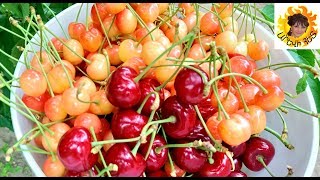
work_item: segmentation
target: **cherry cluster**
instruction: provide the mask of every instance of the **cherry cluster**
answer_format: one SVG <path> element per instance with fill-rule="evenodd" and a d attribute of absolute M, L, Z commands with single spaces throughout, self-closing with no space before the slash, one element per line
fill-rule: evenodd
<path fill-rule="evenodd" d="M 266 129 L 266 113 L 277 109 L 284 102 L 284 92 L 281 88 L 281 77 L 273 70 L 268 68 L 258 69 L 255 61 L 265 60 L 269 52 L 268 44 L 263 39 L 257 40 L 254 34 L 248 34 L 243 38 L 238 38 L 239 26 L 232 15 L 234 10 L 232 3 L 219 3 L 211 5 L 211 9 L 201 10 L 200 4 L 184 3 L 173 4 L 165 3 L 94 3 L 86 23 L 74 21 L 68 25 L 68 37 L 54 37 L 44 44 L 43 50 L 36 52 L 25 70 L 19 78 L 20 86 L 24 93 L 22 100 L 32 113 L 37 115 L 33 136 L 35 144 L 47 156 L 42 168 L 46 176 L 106 176 L 119 177 L 190 176 L 205 177 L 248 176 L 241 170 L 243 163 L 249 170 L 259 171 L 265 168 L 274 157 L 275 149 L 270 141 L 258 135 Z"/>

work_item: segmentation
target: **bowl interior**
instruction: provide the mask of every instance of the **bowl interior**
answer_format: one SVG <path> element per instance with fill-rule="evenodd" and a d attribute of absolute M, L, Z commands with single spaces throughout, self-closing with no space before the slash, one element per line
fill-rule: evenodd
<path fill-rule="evenodd" d="M 319 143 L 319 129 L 318 119 L 289 109 L 289 113 L 283 115 L 287 123 L 289 134 L 288 140 L 292 143 L 295 148 L 294 150 L 289 150 L 276 138 L 267 132 L 263 132 L 262 136 L 271 141 L 276 148 L 276 153 L 274 158 L 268 166 L 275 176 L 285 176 L 287 173 L 286 165 L 290 165 L 294 170 L 293 176 L 311 176 L 316 162 Z M 75 21 L 79 9 L 82 4 L 75 4 L 62 12 L 56 16 L 60 24 L 53 18 L 45 25 L 60 38 L 64 36 L 63 28 L 67 35 L 67 28 L 69 23 Z M 272 63 L 289 62 L 295 62 L 288 52 L 284 50 L 274 50 L 273 43 L 274 36 L 262 26 L 256 22 L 256 35 L 258 39 L 263 39 L 269 43 Z M 286 68 L 276 71 L 280 74 L 282 82 L 282 88 L 290 93 L 295 94 L 295 86 L 298 80 L 302 75 L 301 71 L 296 68 Z M 31 129 L 33 123 L 27 120 L 13 108 L 11 108 L 11 114 L 14 131 L 18 140 Z M 23 155 L 36 176 L 45 176 L 41 169 L 45 156 L 24 151 Z M 297 105 L 305 109 L 316 112 L 314 100 L 311 92 L 309 88 L 297 98 L 293 100 L 289 99 Z M 267 126 L 280 133 L 282 130 L 282 125 L 281 120 L 276 112 L 267 112 Z M 255 172 L 250 171 L 243 166 L 243 170 L 249 176 L 270 176 L 266 170 Z M 18 101 L 16 97 L 22 97 L 22 90 L 13 86 L 11 95 L 10 97 L 12 101 Z M 93 3 L 84 4 L 78 18 L 80 22 L 85 22 L 86 12 L 86 5 L 90 9 Z M 15 77 L 19 77 L 21 73 L 26 69 L 22 63 L 18 63 L 14 73 Z M 26 57 L 23 53 L 19 60 L 22 61 L 26 58 L 31 59 L 33 54 L 26 53 Z M 35 50 L 39 50 L 38 46 L 29 44 L 26 49 L 30 48 Z M 31 41 L 39 40 L 38 33 Z M 238 37 L 244 36 L 244 27 Z M 251 29 L 251 23 L 248 23 L 248 33 Z M 265 65 L 265 62 L 258 62 L 259 65 Z M 53 37 L 51 34 L 47 33 L 48 37 Z M 19 85 L 18 82 L 14 82 L 13 85 Z M 237 21 L 241 22 L 241 18 Z M 28 148 L 23 146 L 23 148 Z"/>

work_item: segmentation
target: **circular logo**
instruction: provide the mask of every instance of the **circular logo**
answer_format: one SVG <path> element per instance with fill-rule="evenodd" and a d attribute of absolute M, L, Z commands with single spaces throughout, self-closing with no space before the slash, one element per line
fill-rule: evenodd
<path fill-rule="evenodd" d="M 288 46 L 291 47 L 303 47 L 308 45 L 317 35 L 318 31 L 317 27 L 316 22 L 317 15 L 307 9 L 305 6 L 300 5 L 297 7 L 291 7 L 293 6 L 288 7 L 287 11 L 284 15 L 280 15 L 278 19 L 278 28 L 277 37 Z"/>

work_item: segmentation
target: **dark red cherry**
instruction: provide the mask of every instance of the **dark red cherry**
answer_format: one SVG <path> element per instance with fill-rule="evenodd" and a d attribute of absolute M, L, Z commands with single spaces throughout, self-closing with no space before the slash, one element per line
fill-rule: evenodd
<path fill-rule="evenodd" d="M 207 155 L 205 151 L 191 147 L 176 147 L 178 148 L 173 148 L 172 153 L 172 158 L 175 163 L 181 168 L 190 173 L 194 173 L 199 171 L 206 162 L 207 160 Z M 179 143 L 187 143 L 187 141 L 179 141 Z"/>
<path fill-rule="evenodd" d="M 147 176 L 148 177 L 168 177 L 168 176 L 165 171 L 160 169 L 160 170 L 155 171 L 147 173 L 146 177 Z"/>
<path fill-rule="evenodd" d="M 107 97 L 111 104 L 112 104 L 117 107 L 124 108 L 130 108 L 134 106 L 139 103 L 141 96 L 140 87 L 139 89 L 139 84 L 134 81 L 134 79 L 137 75 L 137 73 L 133 68 L 124 66 L 121 66 L 116 69 L 111 75 L 107 82 L 107 92 L 106 90 Z"/>
<path fill-rule="evenodd" d="M 247 177 L 246 173 L 245 173 L 241 171 L 233 171 L 227 176 L 230 177 Z"/>
<path fill-rule="evenodd" d="M 273 158 L 275 154 L 275 149 L 272 143 L 266 139 L 261 137 L 251 137 L 247 142 L 246 146 L 246 150 L 242 156 L 243 164 L 250 170 L 255 171 L 259 171 L 263 169 L 264 167 L 258 160 L 257 158 L 259 157 L 263 158 L 264 163 L 267 165 L 270 163 Z"/>
<path fill-rule="evenodd" d="M 179 103 L 176 95 L 167 98 L 164 102 L 161 107 L 161 111 L 162 117 L 163 119 L 168 118 L 171 116 L 177 117 L 175 122 L 170 122 L 162 124 L 162 126 L 164 129 L 167 135 L 174 139 L 181 139 L 189 135 L 189 134 L 193 129 L 194 128 L 197 116 L 193 106 Z"/>
<path fill-rule="evenodd" d="M 233 158 L 239 157 L 240 156 L 245 152 L 246 148 L 246 142 L 244 142 L 240 144 L 235 146 L 231 146 L 228 144 L 224 142 L 223 141 L 223 146 L 227 147 L 226 148 L 233 153 Z"/>
<path fill-rule="evenodd" d="M 135 111 L 131 109 L 120 109 L 116 112 L 115 112 L 112 118 L 111 123 L 111 130 L 114 138 L 117 139 L 125 139 L 132 138 L 140 136 L 140 134 L 143 128 L 147 123 L 148 121 L 148 117 L 138 113 Z M 135 144 L 135 142 L 131 143 L 129 143 L 130 147 L 133 147 Z"/>
<path fill-rule="evenodd" d="M 211 142 L 211 140 L 207 133 L 206 132 L 200 120 L 198 119 L 196 119 L 195 125 L 191 132 L 184 138 L 183 139 L 188 141 L 191 142 L 197 140 L 207 141 Z"/>
<path fill-rule="evenodd" d="M 134 156 L 131 151 L 130 147 L 125 143 L 116 143 L 105 153 L 104 158 L 107 164 L 108 164 L 112 163 L 117 165 L 118 167 L 118 171 L 110 171 L 112 177 L 140 177 L 145 170 L 146 166 L 146 161 L 145 161 L 143 156 L 139 153 L 138 153 Z"/>
<path fill-rule="evenodd" d="M 214 161 L 213 164 L 211 164 L 207 161 L 197 174 L 196 176 L 205 177 L 226 177 L 230 174 L 231 170 L 232 167 L 231 162 L 227 155 L 225 153 L 217 151 L 217 152 L 214 153 L 212 157 Z"/>
<path fill-rule="evenodd" d="M 92 168 L 86 171 L 82 172 L 75 172 L 67 170 L 66 174 L 63 176 L 68 177 L 95 177 L 99 174 L 95 167 L 93 166 Z"/>
<path fill-rule="evenodd" d="M 83 172 L 88 170 L 91 169 L 98 159 L 98 154 L 95 154 L 91 153 L 92 145 L 91 147 L 92 137 L 89 131 L 89 130 L 83 127 L 72 127 L 62 136 L 59 142 L 57 154 L 60 160 L 67 170 L 75 172 Z"/>
<path fill-rule="evenodd" d="M 233 162 L 235 166 L 235 171 L 240 170 L 241 170 L 242 166 L 243 162 L 242 164 L 242 160 L 241 157 L 236 157 L 235 159 L 233 156 Z"/>
<path fill-rule="evenodd" d="M 160 84 L 156 79 L 148 78 L 144 78 L 139 81 L 139 88 L 140 86 L 141 96 L 140 101 L 138 104 L 138 106 L 140 106 L 149 93 L 155 91 L 155 90 Z M 151 107 L 153 104 L 155 100 L 156 95 L 155 94 L 151 94 L 151 95 L 146 102 L 142 109 L 141 113 L 147 116 L 149 116 L 150 115 L 152 110 Z M 164 100 L 164 90 L 162 89 L 159 92 L 158 91 L 160 103 L 159 101 L 159 107 L 160 107 Z"/>
<path fill-rule="evenodd" d="M 204 120 L 205 121 L 206 121 L 217 112 L 217 108 L 212 106 L 211 99 L 211 95 L 209 95 L 209 96 L 203 99 L 202 100 L 202 101 L 197 105 L 201 115 Z"/>
<path fill-rule="evenodd" d="M 202 76 L 197 72 L 195 70 L 188 68 L 184 68 L 180 70 L 175 79 L 174 84 L 174 89 L 175 87 L 177 97 L 179 102 L 186 104 L 196 105 L 197 104 L 201 102 L 204 97 L 204 90 L 205 84 L 202 77 L 203 75 L 205 78 L 206 76 L 206 80 L 208 80 L 207 74 L 200 68 L 198 67 L 194 67 L 197 68 L 202 74 Z"/>
<path fill-rule="evenodd" d="M 166 162 L 168 158 L 168 148 L 164 148 L 158 153 L 155 152 L 155 150 L 158 146 L 159 147 L 163 146 L 167 144 L 165 140 L 161 135 L 157 134 L 156 135 L 153 142 L 149 155 L 146 160 L 147 165 L 146 166 L 146 171 L 149 172 L 157 171 L 161 169 L 164 165 Z M 145 154 L 146 156 L 150 144 L 150 140 L 151 136 L 148 136 L 147 139 L 147 143 L 141 145 L 139 149 L 139 151 L 145 158 Z"/>

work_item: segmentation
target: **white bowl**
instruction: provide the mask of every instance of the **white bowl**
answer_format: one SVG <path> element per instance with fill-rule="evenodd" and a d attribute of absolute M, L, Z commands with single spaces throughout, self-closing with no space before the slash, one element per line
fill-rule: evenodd
<path fill-rule="evenodd" d="M 281 142 L 268 132 L 263 132 L 262 136 L 271 141 L 274 145 L 276 149 L 275 157 L 268 166 L 275 176 L 285 176 L 287 172 L 286 166 L 289 165 L 293 167 L 294 172 L 293 176 L 300 177 L 308 177 L 312 175 L 316 162 L 319 144 L 319 126 L 318 119 L 292 110 L 290 110 L 288 114 L 284 116 L 287 123 L 289 134 L 288 141 L 296 148 L 293 150 L 288 150 Z M 294 60 L 286 50 L 277 50 L 273 49 L 273 42 L 274 36 L 262 26 L 258 23 L 256 23 L 256 34 L 258 39 L 264 39 L 270 46 L 270 48 L 272 63 L 289 62 L 295 62 Z M 280 74 L 282 81 L 282 88 L 287 91 L 294 94 L 297 81 L 302 75 L 301 70 L 296 68 L 288 68 L 276 71 Z M 32 128 L 32 123 L 19 113 L 13 108 L 11 108 L 11 114 L 13 126 L 16 137 L 18 140 L 27 132 Z M 41 169 L 45 156 L 25 151 L 23 154 L 32 170 L 36 176 L 45 176 Z M 74 21 L 81 4 L 75 4 L 57 15 L 56 17 L 61 23 L 62 28 L 67 31 L 68 24 Z M 297 105 L 311 111 L 316 112 L 316 109 L 311 91 L 310 92 L 309 86 L 306 91 L 292 101 Z M 267 126 L 278 132 L 282 132 L 282 123 L 276 112 L 269 112 L 267 115 Z M 57 22 L 55 18 L 52 18 L 46 25 L 53 32 L 60 37 L 63 36 L 63 32 L 60 26 Z M 253 172 L 248 170 L 243 166 L 242 170 L 246 172 L 248 176 L 270 176 L 266 170 L 263 170 L 259 172 Z M 11 100 L 16 101 L 15 94 L 22 98 L 22 90 L 18 88 L 12 87 Z M 17 78 L 25 70 L 25 66 L 21 63 L 18 63 L 15 70 L 14 74 Z M 79 16 L 79 22 L 85 22 L 86 12 L 85 14 L 86 5 L 84 5 Z M 19 60 L 23 61 L 25 55 L 22 55 Z M 37 34 L 32 40 L 39 39 Z M 250 32 L 250 28 L 251 23 L 248 23 L 249 27 L 248 32 Z M 240 32 L 239 38 L 244 33 L 245 32 Z M 34 46 L 35 51 L 40 48 L 35 46 Z M 31 60 L 32 54 L 27 56 Z M 13 85 L 18 85 L 18 82 L 14 82 Z M 92 5 L 93 4 L 89 4 L 89 11 Z M 259 62 L 259 64 L 266 63 L 264 62 Z M 27 148 L 25 146 L 20 147 Z"/>

